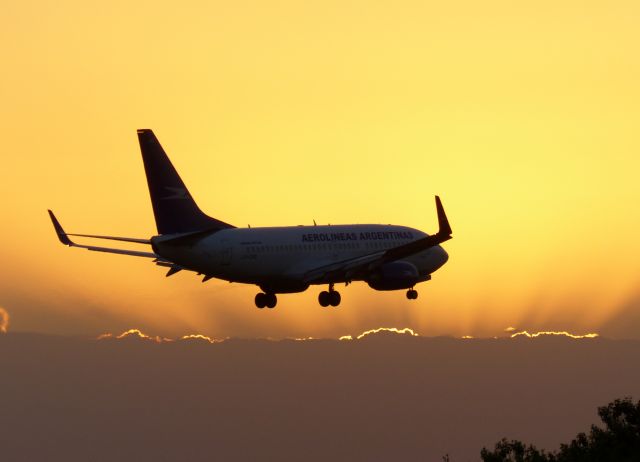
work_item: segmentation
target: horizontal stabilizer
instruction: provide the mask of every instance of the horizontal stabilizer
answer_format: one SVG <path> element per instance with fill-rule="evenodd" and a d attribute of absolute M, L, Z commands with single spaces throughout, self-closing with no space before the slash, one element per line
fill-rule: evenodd
<path fill-rule="evenodd" d="M 135 243 L 151 245 L 151 241 L 148 239 L 132 238 L 124 237 L 108 236 L 98 235 L 76 234 L 66 233 L 67 236 L 82 237 L 99 239 L 112 240 L 118 241 Z"/>
<path fill-rule="evenodd" d="M 68 246 L 82 248 L 93 251 L 118 254 L 151 258 L 160 258 L 157 254 L 150 252 L 133 251 L 129 250 L 83 245 L 77 244 L 70 239 L 51 210 L 48 210 L 49 215 L 54 227 L 56 233 L 61 243 Z M 144 243 L 142 239 L 128 238 L 121 238 L 106 236 L 84 235 L 76 235 L 78 236 L 100 238 L 107 239 L 122 240 L 129 242 Z"/>
<path fill-rule="evenodd" d="M 73 244 L 74 247 L 84 248 L 88 250 L 93 251 L 116 254 L 134 256 L 150 258 L 158 258 L 157 254 L 150 252 L 134 251 L 122 249 L 108 248 L 102 247 L 88 246 Z"/>

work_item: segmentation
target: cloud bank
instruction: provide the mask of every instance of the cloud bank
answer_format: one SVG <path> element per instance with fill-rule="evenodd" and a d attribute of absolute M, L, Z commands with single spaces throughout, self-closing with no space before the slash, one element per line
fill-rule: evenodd
<path fill-rule="evenodd" d="M 0 333 L 6 333 L 8 332 L 9 324 L 10 317 L 8 313 L 5 309 L 0 307 Z"/>

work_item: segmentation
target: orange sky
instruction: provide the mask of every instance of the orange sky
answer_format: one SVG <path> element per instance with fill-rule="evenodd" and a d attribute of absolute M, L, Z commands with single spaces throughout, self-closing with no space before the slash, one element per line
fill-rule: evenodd
<path fill-rule="evenodd" d="M 197 331 L 214 336 L 341 336 L 384 325 L 413 328 L 423 335 L 499 335 L 505 327 L 602 332 L 617 336 L 639 336 L 640 227 L 639 140 L 640 107 L 639 6 L 638 2 L 426 2 L 422 1 L 256 2 L 110 2 L 99 5 L 73 0 L 54 2 L 23 1 L 5 4 L 0 22 L 2 73 L 0 116 L 3 151 L 0 303 L 11 315 L 12 330 L 90 334 L 136 327 L 171 336 Z M 252 303 L 256 288 L 211 280 L 204 285 L 192 274 L 181 273 L 170 278 L 146 260 L 67 249 L 57 243 L 45 210 L 52 207 L 68 231 L 148 237 L 155 229 L 135 133 L 136 128 L 153 128 L 196 199 L 207 213 L 241 227 L 325 223 L 395 223 L 432 231 L 437 228 L 432 195 L 441 194 L 455 235 L 445 246 L 451 261 L 420 289 L 418 302 L 408 302 L 402 292 L 380 293 L 358 283 L 342 291 L 343 303 L 338 310 L 320 309 L 316 299 L 319 286 L 303 294 L 281 296 L 276 311 L 257 311 Z"/>

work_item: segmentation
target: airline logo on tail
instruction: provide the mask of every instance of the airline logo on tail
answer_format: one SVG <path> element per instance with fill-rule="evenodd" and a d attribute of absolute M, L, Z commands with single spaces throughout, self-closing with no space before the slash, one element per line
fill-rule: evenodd
<path fill-rule="evenodd" d="M 165 186 L 164 189 L 170 191 L 173 195 L 160 198 L 163 200 L 173 200 L 177 199 L 182 200 L 190 199 L 191 197 L 189 193 L 185 188 L 177 187 L 173 187 Z"/>

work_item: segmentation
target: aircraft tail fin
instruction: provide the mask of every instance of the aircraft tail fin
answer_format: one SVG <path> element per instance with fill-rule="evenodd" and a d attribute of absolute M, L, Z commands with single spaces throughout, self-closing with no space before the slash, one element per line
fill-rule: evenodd
<path fill-rule="evenodd" d="M 148 129 L 139 129 L 137 132 L 157 228 L 159 234 L 171 234 L 230 228 L 234 226 L 208 216 L 201 211 L 193 199 L 152 130 Z"/>

